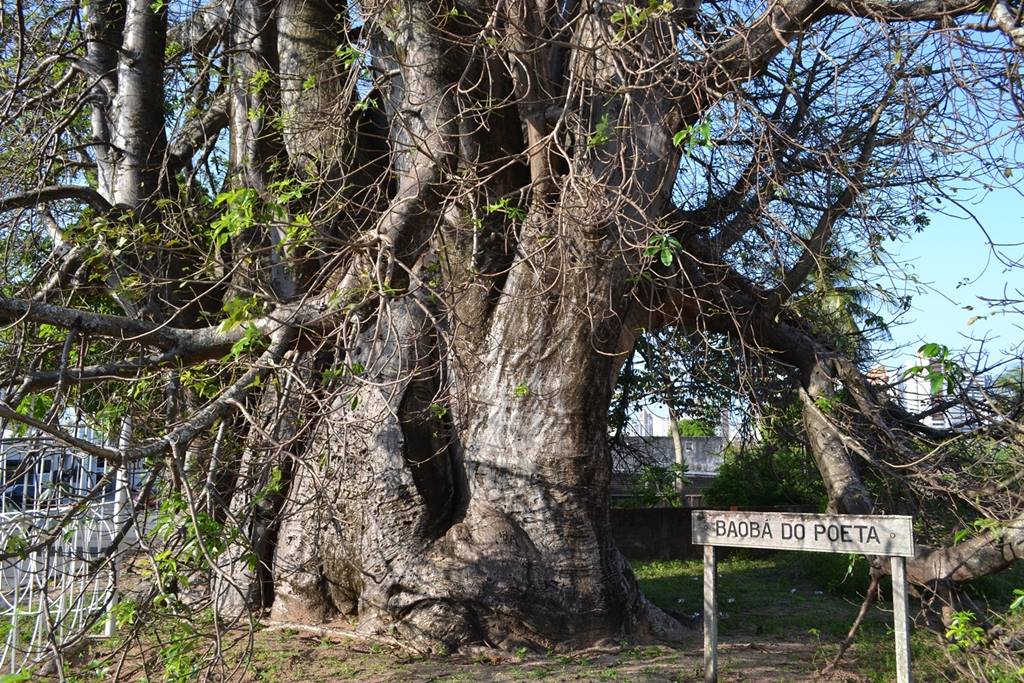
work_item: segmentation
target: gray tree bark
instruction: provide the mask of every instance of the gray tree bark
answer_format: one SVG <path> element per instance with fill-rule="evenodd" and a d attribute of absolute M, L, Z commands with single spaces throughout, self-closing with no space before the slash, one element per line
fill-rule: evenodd
<path fill-rule="evenodd" d="M 714 243 L 680 217 L 671 200 L 682 152 L 671 138 L 692 129 L 722 95 L 759 76 L 792 39 L 826 16 L 845 13 L 932 21 L 975 10 L 976 0 L 830 4 L 785 0 L 713 41 L 699 57 L 679 53 L 694 13 L 652 3 L 635 22 L 601 2 L 365 2 L 361 27 L 347 3 L 331 0 L 237 0 L 178 31 L 191 50 L 223 50 L 217 108 L 198 116 L 169 144 L 164 116 L 168 9 L 164 2 L 90 2 L 83 69 L 90 75 L 92 152 L 97 172 L 95 192 L 58 186 L 6 198 L 0 211 L 37 201 L 82 198 L 141 236 L 133 254 L 109 257 L 114 275 L 127 272 L 151 285 L 145 298 L 125 302 L 126 318 L 4 297 L 0 321 L 53 324 L 110 341 L 148 346 L 138 361 L 98 363 L 27 376 L 19 392 L 63 382 L 135 377 L 149 367 L 176 378 L 182 365 L 218 359 L 233 372 L 220 394 L 189 412 L 169 411 L 165 434 L 119 457 L 183 453 L 183 447 L 235 413 L 241 456 L 217 481 L 234 480 L 234 495 L 217 512 L 236 527 L 238 543 L 221 558 L 216 596 L 224 608 L 264 607 L 288 621 L 358 615 L 361 630 L 399 633 L 428 647 L 583 644 L 610 637 L 679 635 L 679 624 L 648 603 L 610 537 L 607 411 L 618 369 L 642 328 L 682 324 L 732 334 L 799 370 L 811 447 L 838 512 L 869 512 L 874 505 L 860 475 L 856 447 L 823 411 L 842 382 L 869 418 L 879 408 L 837 356 L 779 309 L 806 276 L 831 234 L 831 223 L 817 232 L 775 297 L 729 266 L 725 254 L 749 228 L 730 226 Z M 153 227 L 173 227 L 161 205 L 178 200 L 175 170 L 187 166 L 197 145 L 213 147 L 220 125 L 229 131 L 227 189 L 249 191 L 276 208 L 222 245 L 210 239 L 211 196 L 193 218 L 193 244 L 150 244 Z M 910 565 L 910 576 L 957 579 L 1020 557 L 1019 525 L 999 535 L 924 555 Z M 232 330 L 220 326 L 225 298 L 256 297 L 266 308 Z M 650 249 L 670 236 L 682 242 L 669 259 L 652 262 Z M 301 183 L 311 195 L 279 202 L 279 181 Z M 311 228 L 303 245 L 288 240 L 301 212 Z M 357 32 L 370 57 L 345 50 Z M 58 427 L 27 422 L 59 437 Z M 753 184 L 742 182 L 734 204 Z"/>

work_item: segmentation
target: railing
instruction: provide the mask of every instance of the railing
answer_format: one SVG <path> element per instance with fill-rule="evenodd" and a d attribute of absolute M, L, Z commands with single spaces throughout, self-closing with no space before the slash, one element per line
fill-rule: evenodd
<path fill-rule="evenodd" d="M 138 541 L 135 529 L 127 523 L 134 517 L 130 506 L 133 477 L 119 469 L 112 484 L 97 492 L 94 484 L 103 469 L 83 454 L 70 453 L 65 449 L 34 450 L 30 469 L 20 465 L 13 480 L 7 470 L 17 453 L 11 439 L 4 439 L 0 452 L 3 459 L 3 509 L 0 520 L 0 673 L 16 673 L 71 649 L 85 638 L 113 635 L 118 582 L 118 558 Z M 68 461 L 74 461 L 78 479 L 69 483 L 55 476 Z M 116 554 L 113 543 L 120 535 Z M 86 473 L 95 481 L 87 481 Z"/>

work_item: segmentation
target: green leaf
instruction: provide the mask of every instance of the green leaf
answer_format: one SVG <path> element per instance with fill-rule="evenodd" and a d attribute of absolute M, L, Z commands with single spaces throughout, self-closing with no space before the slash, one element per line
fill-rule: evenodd
<path fill-rule="evenodd" d="M 361 60 L 362 54 L 357 48 L 349 44 L 340 44 L 335 51 L 335 56 L 340 59 L 345 68 L 351 68 L 357 61 Z"/>
<path fill-rule="evenodd" d="M 610 121 L 608 114 L 606 112 L 598 121 L 593 132 L 589 137 L 587 141 L 587 150 L 602 146 L 611 140 L 611 136 L 614 126 Z"/>
<path fill-rule="evenodd" d="M 232 238 L 237 236 L 254 225 L 257 218 L 257 209 L 259 205 L 259 194 L 252 188 L 239 188 L 218 195 L 214 202 L 214 206 L 224 206 L 225 210 L 219 217 L 210 224 L 210 236 L 216 247 L 222 247 Z"/>
<path fill-rule="evenodd" d="M 353 112 L 361 112 L 369 110 L 375 110 L 379 108 L 379 105 L 377 99 L 371 96 L 367 96 L 360 100 L 353 108 Z"/>
<path fill-rule="evenodd" d="M 125 598 L 117 602 L 112 609 L 117 627 L 121 629 L 135 624 L 137 620 L 137 603 L 133 600 Z"/>
<path fill-rule="evenodd" d="M 265 341 L 263 333 L 253 324 L 250 323 L 246 328 L 245 332 L 241 338 L 234 343 L 224 360 L 232 360 L 236 359 L 243 354 L 253 352 L 258 350 L 265 346 Z"/>
<path fill-rule="evenodd" d="M 50 410 L 53 404 L 53 396 L 49 394 L 37 393 L 30 393 L 21 400 L 18 405 L 17 411 L 21 413 L 26 414 L 38 420 L 44 419 Z"/>
<path fill-rule="evenodd" d="M 665 267 L 670 267 L 674 258 L 674 254 L 682 250 L 682 244 L 674 237 L 670 235 L 659 234 L 655 234 L 650 239 L 643 252 L 645 257 L 657 257 Z"/>
<path fill-rule="evenodd" d="M 705 119 L 697 128 L 698 135 L 696 136 L 699 140 L 700 144 L 706 146 L 710 144 L 711 138 L 711 124 L 710 120 Z"/>
<path fill-rule="evenodd" d="M 26 683 L 33 680 L 33 674 L 29 671 L 21 671 L 14 673 L 0 675 L 0 683 Z"/>
<path fill-rule="evenodd" d="M 1008 609 L 1012 612 L 1015 612 L 1019 610 L 1024 610 L 1024 589 L 1014 589 L 1013 594 L 1015 598 L 1010 604 Z"/>
<path fill-rule="evenodd" d="M 227 332 L 244 322 L 258 316 L 263 311 L 263 304 L 257 296 L 236 296 L 225 302 L 223 309 L 226 316 L 219 326 L 220 332 Z"/>
<path fill-rule="evenodd" d="M 504 197 L 492 202 L 486 204 L 484 208 L 487 214 L 499 213 L 508 217 L 514 220 L 523 220 L 525 217 L 525 211 L 519 207 L 512 204 L 510 198 Z"/>
<path fill-rule="evenodd" d="M 274 193 L 273 202 L 279 205 L 283 206 L 295 200 L 301 199 L 308 188 L 307 184 L 295 178 L 287 178 L 271 183 L 268 187 L 269 192 Z"/>
<path fill-rule="evenodd" d="M 690 125 L 674 134 L 672 139 L 674 146 L 679 147 L 685 143 L 688 151 L 692 151 L 697 146 L 707 147 L 711 145 L 712 126 L 710 119 L 706 119 L 697 124 Z"/>
<path fill-rule="evenodd" d="M 271 77 L 270 71 L 263 69 L 259 69 L 249 78 L 249 92 L 254 95 L 260 93 L 270 81 Z"/>
<path fill-rule="evenodd" d="M 27 558 L 29 545 L 27 541 L 19 530 L 15 530 L 7 539 L 3 549 L 5 554 L 16 554 L 23 560 Z"/>

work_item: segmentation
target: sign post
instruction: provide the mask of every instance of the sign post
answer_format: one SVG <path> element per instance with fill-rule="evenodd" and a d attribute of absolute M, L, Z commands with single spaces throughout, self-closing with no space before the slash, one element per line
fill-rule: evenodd
<path fill-rule="evenodd" d="M 704 643 L 705 683 L 717 682 L 717 574 L 715 546 L 863 554 L 890 557 L 893 592 L 895 641 L 898 683 L 911 683 L 911 675 L 905 558 L 914 556 L 912 518 L 908 516 L 833 515 L 695 510 L 692 516 L 692 543 L 704 546 Z"/>
<path fill-rule="evenodd" d="M 704 653 L 705 683 L 715 683 L 717 679 L 717 620 L 718 616 L 717 597 L 717 571 L 715 547 L 707 544 L 704 548 Z"/>
<path fill-rule="evenodd" d="M 911 663 L 909 643 L 909 619 L 907 601 L 907 589 L 905 563 L 905 558 L 900 556 L 890 558 L 893 590 L 893 605 L 897 680 L 901 683 L 909 683 L 911 679 Z"/>

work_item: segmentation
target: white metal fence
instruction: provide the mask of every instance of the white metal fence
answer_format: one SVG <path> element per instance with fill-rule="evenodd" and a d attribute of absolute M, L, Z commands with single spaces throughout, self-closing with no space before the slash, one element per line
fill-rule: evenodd
<path fill-rule="evenodd" d="M 37 435 L 14 435 L 6 432 L 0 442 L 0 653 L 0 673 L 14 673 L 63 651 L 86 636 L 112 636 L 114 624 L 112 607 L 116 604 L 118 580 L 118 554 L 137 540 L 132 526 L 131 491 L 138 482 L 138 473 L 114 472 L 91 456 L 76 452 Z M 122 544 L 114 554 L 112 543 L 120 535 Z"/>

